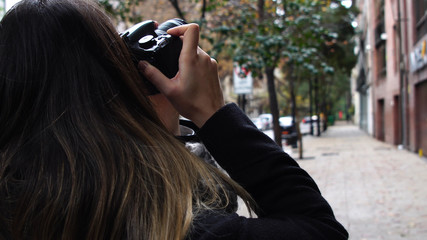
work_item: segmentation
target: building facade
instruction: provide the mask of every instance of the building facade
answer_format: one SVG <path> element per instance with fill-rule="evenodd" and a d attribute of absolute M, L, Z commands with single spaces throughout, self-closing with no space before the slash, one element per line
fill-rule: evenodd
<path fill-rule="evenodd" d="M 372 102 L 373 96 L 372 89 L 372 66 L 371 62 L 372 56 L 371 45 L 372 47 L 371 38 L 371 32 L 367 30 L 371 23 L 371 18 L 369 14 L 369 4 L 365 4 L 366 0 L 361 0 L 356 3 L 361 12 L 358 18 L 358 24 L 359 34 L 356 40 L 356 49 L 358 56 L 358 60 L 352 75 L 352 87 L 353 103 L 355 108 L 354 117 L 354 122 L 359 125 L 360 128 L 371 135 L 373 135 L 374 128 L 373 119 L 373 106 Z"/>
<path fill-rule="evenodd" d="M 358 44 L 359 61 L 353 75 L 354 101 L 357 101 L 355 118 L 360 127 L 378 139 L 391 144 L 398 145 L 427 156 L 427 57 L 426 53 L 427 31 L 427 0 L 421 0 L 406 1 L 402 0 L 359 0 L 355 2 L 361 11 L 358 21 L 359 36 L 357 40 Z M 370 128 L 369 122 L 373 122 Z M 371 115 L 369 109 L 373 110 Z"/>
<path fill-rule="evenodd" d="M 406 15 L 404 17 L 408 19 L 405 33 L 408 37 L 406 47 L 407 67 L 408 71 L 407 76 L 407 87 L 406 91 L 408 96 L 408 120 L 409 131 L 408 144 L 410 149 L 416 151 L 421 151 L 427 156 L 427 53 L 426 49 L 427 41 L 427 0 L 414 0 L 412 1 L 402 1 L 403 9 Z"/>

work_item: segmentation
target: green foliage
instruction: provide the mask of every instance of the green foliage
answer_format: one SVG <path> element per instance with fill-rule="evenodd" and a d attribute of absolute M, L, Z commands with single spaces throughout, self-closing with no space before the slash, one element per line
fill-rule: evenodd
<path fill-rule="evenodd" d="M 287 81 L 294 81 L 297 95 L 308 99 L 307 81 L 315 78 L 319 79 L 320 91 L 319 89 L 320 99 L 326 103 L 333 103 L 344 96 L 349 90 L 349 78 L 351 70 L 356 62 L 356 57 L 353 52 L 354 45 L 351 40 L 355 33 L 351 23 L 358 13 L 357 9 L 353 7 L 348 9 L 340 5 L 338 0 L 334 1 L 334 7 L 326 6 L 325 1 L 305 0 L 286 0 L 264 1 L 262 14 L 256 6 L 259 1 L 253 0 L 243 0 L 239 1 L 227 1 L 220 10 L 213 12 L 213 19 L 209 22 L 210 28 L 205 30 L 202 36 L 213 45 L 210 53 L 216 57 L 225 56 L 240 64 L 245 65 L 255 73 L 262 73 L 262 69 L 270 67 L 280 67 L 285 74 Z M 289 103 L 289 96 L 280 92 L 288 90 L 290 84 L 280 83 L 278 89 L 280 95 Z M 307 101 L 295 101 L 306 105 Z"/>
<path fill-rule="evenodd" d="M 351 23 L 359 11 L 354 7 L 348 9 L 340 5 L 340 0 L 323 1 L 313 0 L 248 0 L 230 1 L 208 0 L 187 0 L 187 4 L 198 4 L 202 5 L 200 19 L 188 19 L 192 22 L 198 22 L 202 27 L 202 44 L 208 42 L 210 46 L 208 53 L 217 59 L 228 59 L 250 68 L 255 76 L 261 76 L 266 68 L 280 68 L 284 74 L 286 80 L 282 79 L 283 83 L 279 84 L 278 90 L 287 102 L 290 96 L 281 92 L 289 90 L 288 82 L 292 80 L 295 84 L 295 91 L 303 99 L 297 102 L 306 105 L 308 96 L 308 81 L 315 78 L 319 80 L 321 100 L 327 102 L 334 102 L 341 97 L 349 88 L 349 79 L 350 73 L 356 61 L 353 51 L 354 46 L 352 39 L 355 33 Z M 120 21 L 131 22 L 138 22 L 135 18 L 140 16 L 133 16 L 132 11 L 142 0 L 115 1 L 103 0 L 98 0 L 105 8 Z M 176 5 L 185 5 L 184 1 L 175 0 Z M 326 2 L 332 2 L 334 7 L 326 6 Z"/>
<path fill-rule="evenodd" d="M 2 19 L 5 14 L 5 10 L 3 6 L 0 6 L 0 21 Z"/>
<path fill-rule="evenodd" d="M 333 32 L 329 32 L 322 25 L 322 16 L 318 13 L 321 6 L 316 2 L 299 0 L 283 2 L 277 1 L 266 1 L 265 8 L 265 14 L 261 17 L 254 5 L 255 1 L 241 1 L 238 5 L 234 2 L 230 2 L 220 14 L 216 17 L 216 21 L 210 22 L 214 27 L 204 34 L 213 46 L 211 54 L 216 55 L 223 53 L 233 58 L 233 60 L 241 64 L 245 64 L 256 72 L 265 67 L 275 67 L 281 62 L 291 63 L 306 67 L 310 71 L 314 73 L 318 72 L 322 70 L 309 63 L 318 56 L 320 51 L 319 47 L 326 38 L 330 39 L 337 35 Z"/>

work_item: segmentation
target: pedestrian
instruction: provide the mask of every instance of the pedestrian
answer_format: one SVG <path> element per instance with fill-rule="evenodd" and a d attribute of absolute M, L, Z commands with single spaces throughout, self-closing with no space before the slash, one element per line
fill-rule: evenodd
<path fill-rule="evenodd" d="M 229 173 L 230 177 L 191 154 L 161 122 L 146 94 L 145 87 L 125 45 L 106 16 L 94 0 L 23 0 L 11 9 L 0 21 L 0 239 L 348 239 L 347 232 L 339 223 L 311 177 L 273 141 L 258 130 L 235 104 L 225 104 L 218 78 L 217 63 L 198 46 L 199 35 L 198 26 L 192 23 L 169 30 L 172 35 L 181 36 L 183 44 L 179 62 L 179 73 L 171 80 L 146 62 L 139 62 L 139 69 L 160 91 L 180 114 L 189 119 L 201 129 L 196 133 L 218 163 Z M 245 218 L 226 210 L 229 204 L 229 192 L 231 188 L 254 210 L 259 218 Z"/>

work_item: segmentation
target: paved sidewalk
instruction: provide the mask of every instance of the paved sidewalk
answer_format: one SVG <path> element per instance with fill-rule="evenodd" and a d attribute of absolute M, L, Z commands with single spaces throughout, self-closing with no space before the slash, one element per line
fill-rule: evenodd
<path fill-rule="evenodd" d="M 330 202 L 337 218 L 349 231 L 351 240 L 392 240 L 396 239 L 427 240 L 427 160 L 405 150 L 399 150 L 395 147 L 376 140 L 366 134 L 355 126 L 337 123 L 337 125 L 331 127 L 319 137 L 309 136 L 303 136 L 304 159 L 298 160 L 298 150 L 294 149 L 292 155 L 304 169 L 308 171 L 318 184 L 324 197 Z"/>

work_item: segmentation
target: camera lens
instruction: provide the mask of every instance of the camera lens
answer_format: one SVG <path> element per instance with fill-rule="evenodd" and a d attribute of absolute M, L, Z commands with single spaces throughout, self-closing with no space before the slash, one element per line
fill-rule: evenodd
<path fill-rule="evenodd" d="M 178 26 L 186 24 L 186 22 L 184 20 L 177 18 L 173 19 L 171 19 L 159 25 L 157 30 L 156 31 L 156 32 L 158 35 L 165 34 L 168 29 Z"/>

